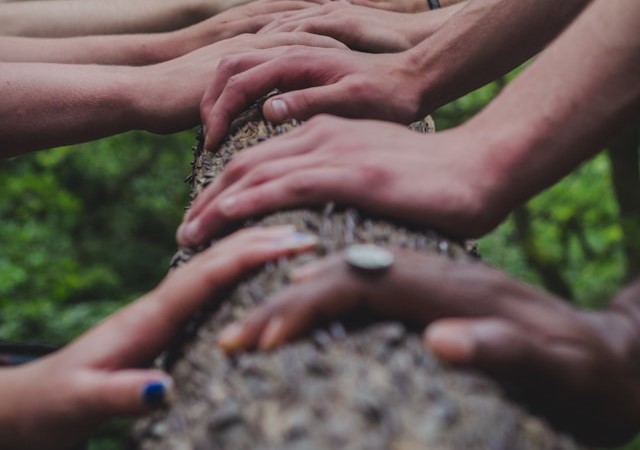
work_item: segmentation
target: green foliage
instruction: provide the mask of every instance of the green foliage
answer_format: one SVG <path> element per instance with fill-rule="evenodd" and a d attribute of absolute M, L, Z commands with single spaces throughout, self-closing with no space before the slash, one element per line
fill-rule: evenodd
<path fill-rule="evenodd" d="M 188 190 L 179 182 L 189 170 L 193 132 L 167 137 L 154 137 L 140 133 L 131 133 L 88 144 L 57 149 L 12 159 L 0 165 L 0 190 L 4 197 L 0 209 L 0 244 L 3 250 L 0 256 L 0 337 L 11 339 L 65 343 L 117 307 L 150 289 L 163 275 L 175 246 L 174 231 L 182 216 Z"/>

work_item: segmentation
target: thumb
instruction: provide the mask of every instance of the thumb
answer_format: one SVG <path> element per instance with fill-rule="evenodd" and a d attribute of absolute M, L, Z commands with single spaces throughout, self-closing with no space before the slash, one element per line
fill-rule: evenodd
<path fill-rule="evenodd" d="M 263 104 L 263 114 L 267 120 L 276 123 L 280 123 L 290 119 L 305 120 L 319 114 L 331 114 L 344 117 L 352 117 L 357 110 L 364 109 L 355 104 L 347 104 L 344 98 L 348 98 L 342 81 L 335 84 L 292 91 L 272 97 Z M 366 112 L 364 112 L 358 116 L 366 117 Z"/>
<path fill-rule="evenodd" d="M 83 388 L 84 398 L 83 402 L 89 411 L 94 413 L 97 420 L 103 420 L 117 416 L 136 416 L 145 414 L 155 409 L 168 405 L 174 397 L 174 384 L 172 378 L 164 372 L 157 370 L 122 370 L 89 377 Z"/>

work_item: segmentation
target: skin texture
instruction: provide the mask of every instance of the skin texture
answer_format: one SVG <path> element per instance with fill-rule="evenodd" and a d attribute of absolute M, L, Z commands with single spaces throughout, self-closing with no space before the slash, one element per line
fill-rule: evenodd
<path fill-rule="evenodd" d="M 426 328 L 424 342 L 438 357 L 455 364 L 480 369 L 499 379 L 517 384 L 534 407 L 541 409 L 559 426 L 572 432 L 584 441 L 600 444 L 619 444 L 640 430 L 640 358 L 640 335 L 637 318 L 640 311 L 640 282 L 631 285 L 604 311 L 589 313 L 575 309 L 562 300 L 528 286 L 478 262 L 456 262 L 440 257 L 396 249 L 394 266 L 378 277 L 364 277 L 349 267 L 340 254 L 300 268 L 292 274 L 293 285 L 277 294 L 238 322 L 222 331 L 218 345 L 230 352 L 252 348 L 271 349 L 305 333 L 315 324 L 352 315 L 389 318 Z"/>
<path fill-rule="evenodd" d="M 235 7 L 189 27 L 170 32 L 141 34 L 99 35 L 59 38 L 49 38 L 0 36 L 0 61 L 9 62 L 41 62 L 82 64 L 125 65 L 135 66 L 152 64 L 173 59 L 216 42 L 245 33 L 255 33 L 285 11 L 293 11 L 318 5 L 312 2 L 293 0 L 281 1 L 258 1 Z"/>
<path fill-rule="evenodd" d="M 246 271 L 257 267 L 268 260 L 307 250 L 315 245 L 315 237 L 299 234 L 291 227 L 245 229 L 220 242 L 192 260 L 189 264 L 170 273 L 158 287 L 105 320 L 60 351 L 29 364 L 0 370 L 0 386 L 2 401 L 0 405 L 0 449 L 65 449 L 84 438 L 99 424 L 114 416 L 136 416 L 148 413 L 151 409 L 143 402 L 142 391 L 149 381 L 160 381 L 170 386 L 171 381 L 168 375 L 160 371 L 146 368 L 171 340 L 189 316 Z"/>
<path fill-rule="evenodd" d="M 205 89 L 216 70 L 220 59 L 226 55 L 257 48 L 272 48 L 276 51 L 286 51 L 288 45 L 295 43 L 343 48 L 343 44 L 326 37 L 300 33 L 281 33 L 267 36 L 243 35 L 208 46 L 173 60 L 151 66 L 139 67 L 28 63 L 0 63 L 0 91 L 3 101 L 0 107 L 0 156 L 5 157 L 39 149 L 82 142 L 135 129 L 141 129 L 157 133 L 169 133 L 185 129 L 198 123 L 198 106 Z"/>
<path fill-rule="evenodd" d="M 418 13 L 402 13 L 336 2 L 331 3 L 301 11 L 295 11 L 284 13 L 260 30 L 260 33 L 295 31 L 303 31 L 332 37 L 344 43 L 352 49 L 365 52 L 379 53 L 404 51 L 416 45 L 431 35 L 464 6 L 464 2 L 452 7 Z"/>
<path fill-rule="evenodd" d="M 525 61 L 550 41 L 588 4 L 589 0 L 567 0 L 560 4 L 554 0 L 471 0 L 432 36 L 410 50 L 401 53 L 374 55 L 361 53 L 292 48 L 289 52 L 281 55 L 271 51 L 254 52 L 225 58 L 202 101 L 201 114 L 207 130 L 206 143 L 208 149 L 214 149 L 227 131 L 230 121 L 255 100 L 276 88 L 286 92 L 267 101 L 263 109 L 267 120 L 281 122 L 288 118 L 305 119 L 320 113 L 329 113 L 345 117 L 381 119 L 404 123 L 419 119 L 439 106 L 489 82 Z"/>
<path fill-rule="evenodd" d="M 114 0 L 107 2 L 96 0 L 44 0 L 0 3 L 0 34 L 14 36 L 49 37 L 63 37 L 104 34 L 139 33 L 160 32 L 178 29 L 208 18 L 227 9 L 247 2 L 247 0 Z"/>
<path fill-rule="evenodd" d="M 231 162 L 223 174 L 194 203 L 177 233 L 178 241 L 189 246 L 204 242 L 228 222 L 275 209 L 335 200 L 432 227 L 460 237 L 477 237 L 491 230 L 514 208 L 555 182 L 603 147 L 608 137 L 634 118 L 640 107 L 640 88 L 634 75 L 640 71 L 637 49 L 640 43 L 631 23 L 640 15 L 634 0 L 624 0 L 619 8 L 611 8 L 599 0 L 483 111 L 459 128 L 432 136 L 418 136 L 400 128 L 373 122 L 354 123 L 338 119 L 321 118 L 309 122 L 294 132 L 258 146 Z"/>

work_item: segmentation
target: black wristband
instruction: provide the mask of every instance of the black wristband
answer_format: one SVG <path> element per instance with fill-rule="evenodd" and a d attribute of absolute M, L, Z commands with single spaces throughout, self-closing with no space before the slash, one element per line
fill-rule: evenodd
<path fill-rule="evenodd" d="M 437 9 L 441 7 L 439 0 L 427 0 L 428 5 L 431 10 Z"/>

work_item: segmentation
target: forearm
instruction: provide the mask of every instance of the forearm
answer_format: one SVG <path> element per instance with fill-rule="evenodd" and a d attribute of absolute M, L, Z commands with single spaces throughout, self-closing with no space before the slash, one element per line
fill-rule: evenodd
<path fill-rule="evenodd" d="M 423 112 L 427 113 L 495 79 L 528 59 L 540 50 L 580 13 L 591 0 L 521 0 L 516 2 L 509 0 L 471 0 L 431 37 L 407 53 L 412 65 L 416 67 L 423 85 L 421 103 Z"/>
<path fill-rule="evenodd" d="M 135 68 L 117 67 L 23 63 L 0 63 L 0 87 L 3 100 L 0 104 L 0 157 L 6 157 L 39 149 L 87 141 L 126 131 L 135 127 L 140 121 L 135 112 L 138 105 L 135 97 L 141 90 L 134 75 Z"/>
<path fill-rule="evenodd" d="M 127 65 L 135 66 L 152 64 L 174 58 L 183 54 L 181 41 L 177 32 L 165 33 L 118 35 L 86 36 L 63 38 L 44 38 L 0 36 L 0 62 L 32 62 L 78 64 Z"/>
<path fill-rule="evenodd" d="M 605 0 L 597 0 L 575 21 L 573 25 L 483 111 L 463 127 L 478 139 L 486 135 L 485 142 L 487 177 L 495 174 L 496 188 L 494 201 L 509 209 L 514 208 L 559 179 L 603 147 L 610 136 L 635 118 L 640 110 L 640 86 L 636 77 L 640 70 L 640 36 L 637 32 L 637 24 L 640 19 L 640 4 L 635 0 L 620 0 L 613 5 Z"/>
<path fill-rule="evenodd" d="M 209 5 L 199 0 L 187 0 L 183 2 L 172 0 L 139 0 L 135 1 L 115 0 L 108 2 L 92 0 L 61 0 L 57 1 L 44 0 L 0 4 L 0 34 L 18 36 L 53 37 L 110 34 L 157 32 L 177 29 L 200 21 L 217 12 L 216 8 L 223 0 L 213 1 Z"/>

